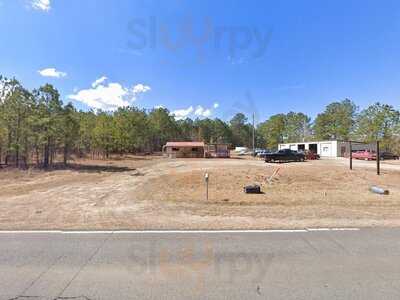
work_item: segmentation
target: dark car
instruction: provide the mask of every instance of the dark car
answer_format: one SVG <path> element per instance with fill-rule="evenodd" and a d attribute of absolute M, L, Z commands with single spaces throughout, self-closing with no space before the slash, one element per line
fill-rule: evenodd
<path fill-rule="evenodd" d="M 394 154 L 390 152 L 381 152 L 380 155 L 380 159 L 383 160 L 398 160 L 399 158 L 399 156 Z"/>
<path fill-rule="evenodd" d="M 304 161 L 305 157 L 304 153 L 300 153 L 296 151 L 288 149 L 283 149 L 273 153 L 269 153 L 265 155 L 265 162 L 279 162 L 298 161 Z"/>

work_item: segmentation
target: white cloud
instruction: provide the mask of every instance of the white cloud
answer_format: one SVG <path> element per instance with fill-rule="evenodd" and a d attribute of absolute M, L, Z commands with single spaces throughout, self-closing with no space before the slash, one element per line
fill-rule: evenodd
<path fill-rule="evenodd" d="M 59 78 L 66 77 L 67 75 L 67 73 L 59 71 L 54 68 L 46 68 L 42 70 L 39 70 L 38 72 L 39 74 L 44 77 L 50 77 Z"/>
<path fill-rule="evenodd" d="M 182 109 L 176 110 L 171 113 L 175 118 L 177 120 L 181 120 L 186 118 L 194 111 L 193 106 L 191 106 L 186 109 Z"/>
<path fill-rule="evenodd" d="M 128 90 L 118 83 L 110 83 L 107 85 L 99 85 L 94 88 L 80 90 L 75 94 L 67 96 L 69 99 L 76 100 L 82 102 L 86 104 L 90 107 L 95 109 L 110 110 L 115 110 L 119 107 L 128 106 L 130 102 L 134 102 L 135 98 L 128 99 L 127 97 L 129 93 Z"/>
<path fill-rule="evenodd" d="M 9 84 L 10 82 L 11 81 L 3 78 L 2 78 L 0 80 L 0 102 L 4 102 L 5 98 L 12 92 L 12 88 Z"/>
<path fill-rule="evenodd" d="M 37 9 L 35 10 L 49 11 L 51 8 L 51 4 L 50 0 L 32 0 L 31 3 L 32 8 Z"/>
<path fill-rule="evenodd" d="M 119 83 L 105 83 L 107 77 L 103 76 L 92 83 L 92 88 L 80 90 L 71 95 L 67 96 L 70 99 L 82 102 L 89 106 L 91 108 L 96 109 L 107 110 L 112 111 L 118 109 L 118 107 L 122 107 L 130 105 L 136 100 L 138 93 L 134 93 L 133 89 L 128 88 Z M 149 87 L 147 88 L 143 93 L 151 89 Z"/>
<path fill-rule="evenodd" d="M 93 88 L 97 87 L 99 85 L 108 79 L 107 78 L 106 76 L 105 76 L 103 76 L 93 82 L 92 85 Z"/>
<path fill-rule="evenodd" d="M 175 119 L 178 120 L 184 119 L 192 116 L 199 117 L 205 117 L 205 118 L 209 117 L 213 114 L 214 110 L 218 108 L 219 104 L 218 103 L 214 103 L 212 108 L 205 108 L 199 104 L 194 110 L 193 106 L 191 106 L 185 109 L 181 109 L 173 111 L 170 115 L 174 115 Z"/>
<path fill-rule="evenodd" d="M 137 94 L 144 93 L 151 90 L 151 88 L 149 86 L 141 84 L 138 84 L 134 86 L 132 90 L 134 94 Z"/>
<path fill-rule="evenodd" d="M 194 113 L 197 116 L 204 117 L 208 117 L 212 114 L 211 109 L 207 109 L 203 108 L 200 104 L 196 109 Z"/>

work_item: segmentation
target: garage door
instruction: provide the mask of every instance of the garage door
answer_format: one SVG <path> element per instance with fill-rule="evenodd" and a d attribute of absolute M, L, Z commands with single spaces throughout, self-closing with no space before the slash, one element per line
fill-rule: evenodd
<path fill-rule="evenodd" d="M 321 146 L 321 156 L 332 156 L 332 144 L 330 143 L 322 143 Z"/>

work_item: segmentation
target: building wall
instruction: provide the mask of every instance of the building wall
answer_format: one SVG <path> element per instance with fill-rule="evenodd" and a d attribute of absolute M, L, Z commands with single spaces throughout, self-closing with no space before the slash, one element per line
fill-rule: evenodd
<path fill-rule="evenodd" d="M 208 157 L 226 158 L 230 157 L 230 152 L 227 144 L 209 144 L 211 145 L 206 145 L 205 156 Z"/>
<path fill-rule="evenodd" d="M 163 152 L 164 156 L 171 158 L 199 158 L 208 157 L 227 158 L 231 157 L 230 156 L 229 144 L 211 144 L 202 146 L 178 145 L 165 145 L 163 148 Z"/>
<path fill-rule="evenodd" d="M 337 157 L 339 152 L 338 151 L 338 142 L 336 141 L 318 141 L 314 142 L 294 143 L 281 144 L 279 145 L 279 149 L 289 149 L 297 151 L 299 151 L 299 145 L 304 145 L 304 150 L 310 150 L 310 145 L 312 144 L 316 144 L 317 146 L 317 154 L 318 154 L 322 157 Z"/>
<path fill-rule="evenodd" d="M 319 141 L 315 142 L 293 143 L 279 144 L 278 149 L 289 149 L 299 151 L 299 145 L 304 145 L 305 150 L 310 150 L 310 144 L 317 144 L 317 153 L 322 157 L 348 157 L 350 150 L 348 142 L 340 141 Z M 355 151 L 365 150 L 376 151 L 376 144 L 362 144 L 352 143 L 352 150 Z"/>
<path fill-rule="evenodd" d="M 168 146 L 165 150 L 166 155 L 171 158 L 200 158 L 204 157 L 204 147 L 172 147 Z M 195 152 L 194 149 L 198 149 Z"/>
<path fill-rule="evenodd" d="M 318 142 L 319 149 L 318 154 L 322 157 L 337 157 L 337 141 L 325 141 L 323 142 Z"/>

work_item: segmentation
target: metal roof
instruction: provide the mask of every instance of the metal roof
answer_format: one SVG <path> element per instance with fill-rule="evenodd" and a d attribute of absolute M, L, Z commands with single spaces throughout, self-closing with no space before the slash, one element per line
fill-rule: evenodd
<path fill-rule="evenodd" d="M 167 142 L 166 145 L 168 147 L 203 147 L 205 146 L 204 142 Z"/>

